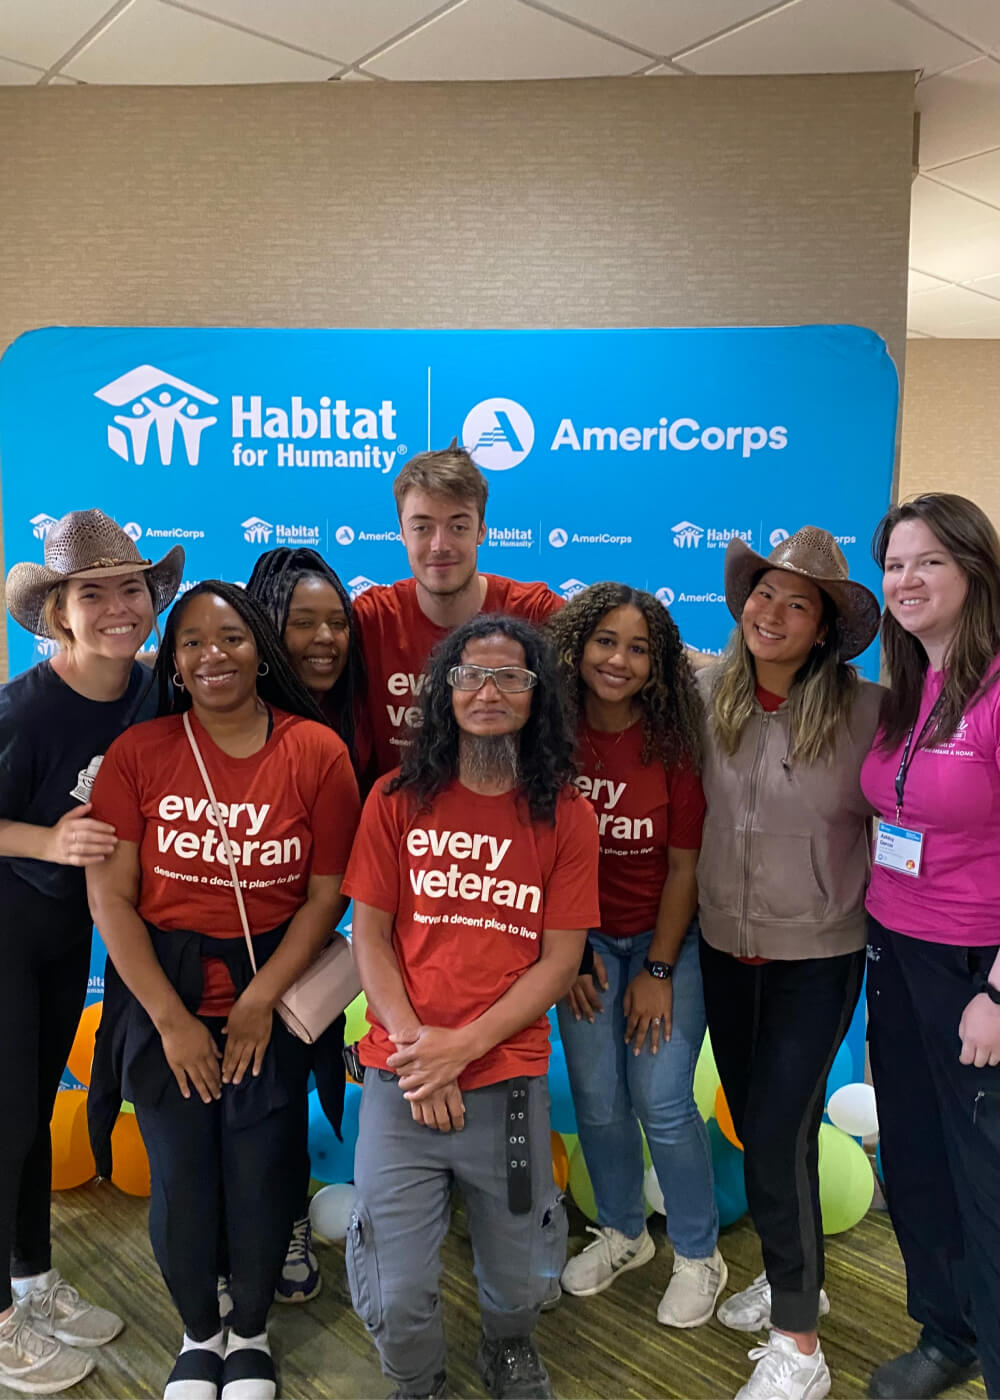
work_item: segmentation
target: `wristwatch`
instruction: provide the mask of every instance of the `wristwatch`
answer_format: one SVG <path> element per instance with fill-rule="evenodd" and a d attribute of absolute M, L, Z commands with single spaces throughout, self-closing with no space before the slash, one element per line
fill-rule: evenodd
<path fill-rule="evenodd" d="M 644 960 L 643 966 L 645 971 L 658 980 L 667 980 L 672 976 L 673 968 L 673 964 L 663 961 L 650 960 L 647 956 Z"/>
<path fill-rule="evenodd" d="M 985 993 L 994 1004 L 1000 1005 L 1000 990 L 990 982 L 986 975 L 981 975 L 978 980 L 978 991 Z"/>

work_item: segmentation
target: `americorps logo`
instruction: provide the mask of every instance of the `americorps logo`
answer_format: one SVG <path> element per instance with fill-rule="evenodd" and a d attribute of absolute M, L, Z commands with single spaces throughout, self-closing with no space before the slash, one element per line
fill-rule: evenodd
<path fill-rule="evenodd" d="M 510 399 L 497 397 L 484 400 L 476 404 L 467 414 L 462 428 L 462 444 L 480 469 L 495 471 L 505 471 L 515 467 L 527 457 L 533 446 L 535 433 L 532 418 L 522 405 Z"/>
<path fill-rule="evenodd" d="M 128 409 L 126 413 L 116 413 L 107 428 L 108 447 L 124 461 L 140 465 L 145 463 L 154 426 L 156 446 L 162 465 L 171 465 L 176 439 L 179 434 L 182 451 L 189 465 L 198 465 L 202 433 L 218 421 L 216 416 L 204 417 L 201 405 L 216 405 L 219 401 L 215 395 L 152 365 L 143 363 L 95 391 L 95 397 L 115 408 Z"/>
<path fill-rule="evenodd" d="M 769 536 L 769 542 L 773 549 L 784 541 L 789 538 L 789 533 L 786 529 L 778 527 L 772 530 Z"/>
<path fill-rule="evenodd" d="M 655 595 L 658 600 L 662 603 L 664 607 L 668 608 L 675 602 L 675 593 L 673 589 L 668 586 L 664 586 L 657 589 Z"/>
<path fill-rule="evenodd" d="M 557 527 L 550 530 L 548 537 L 549 544 L 553 547 L 558 548 L 564 547 L 568 542 L 568 534 L 565 529 Z"/>
<path fill-rule="evenodd" d="M 570 599 L 586 589 L 589 585 L 575 578 L 570 578 L 559 585 L 560 590 L 565 598 Z"/>
<path fill-rule="evenodd" d="M 352 527 L 348 525 L 340 525 L 335 532 L 335 539 L 338 544 L 343 546 L 347 546 L 353 543 L 355 538 L 355 533 Z"/>
<path fill-rule="evenodd" d="M 136 522 L 132 521 L 125 524 L 122 528 L 125 534 L 136 543 L 142 537 L 143 531 L 141 526 Z"/>
<path fill-rule="evenodd" d="M 348 581 L 348 587 L 351 599 L 355 599 L 372 587 L 378 586 L 375 581 L 362 575 L 359 575 Z"/>
<path fill-rule="evenodd" d="M 44 540 L 47 536 L 51 527 L 56 523 L 56 518 L 44 513 L 39 513 L 32 517 L 29 522 L 32 527 L 32 533 L 36 538 Z"/>

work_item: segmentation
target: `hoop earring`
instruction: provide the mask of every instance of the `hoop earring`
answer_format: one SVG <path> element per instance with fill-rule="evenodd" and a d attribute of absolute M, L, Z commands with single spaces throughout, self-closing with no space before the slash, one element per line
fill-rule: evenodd
<path fill-rule="evenodd" d="M 269 674 L 269 666 L 265 659 L 259 663 L 256 674 L 259 678 L 263 678 Z"/>
<path fill-rule="evenodd" d="M 176 669 L 172 677 L 172 682 L 175 688 L 181 690 L 185 689 L 183 681 Z"/>

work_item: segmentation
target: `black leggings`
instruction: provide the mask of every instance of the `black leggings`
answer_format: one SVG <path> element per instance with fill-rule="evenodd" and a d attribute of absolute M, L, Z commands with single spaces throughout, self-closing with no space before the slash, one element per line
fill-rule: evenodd
<path fill-rule="evenodd" d="M 302 1150 L 306 1134 L 306 1078 L 309 1066 L 308 1047 L 292 1039 L 276 1016 L 268 1056 L 275 1055 L 275 1042 L 281 1039 L 281 1063 L 289 1102 L 258 1121 L 235 1129 L 224 1105 L 226 1095 L 241 1093 L 237 1087 L 223 1086 L 223 1099 L 205 1104 L 195 1092 L 184 1100 L 173 1078 L 156 1106 L 136 1104 L 136 1115 L 150 1161 L 152 1182 L 149 1229 L 154 1254 L 189 1337 L 202 1342 L 220 1330 L 217 1286 L 220 1258 L 227 1261 L 234 1309 L 231 1326 L 242 1337 L 262 1333 L 287 1250 L 292 1223 L 302 1208 Z M 203 1018 L 222 1047 L 224 1019 Z"/>
<path fill-rule="evenodd" d="M 864 952 L 750 965 L 712 948 L 702 938 L 701 953 L 707 1020 L 717 1065 L 737 1134 L 743 1143 L 746 1186 L 750 1213 L 761 1240 L 766 1273 L 772 1292 L 771 1318 L 778 1329 L 807 1333 L 816 1327 L 820 1289 L 824 1276 L 824 1252 L 818 1181 L 818 1141 L 827 1075 L 855 1011 L 864 971 Z"/>
<path fill-rule="evenodd" d="M 9 1257 L 11 1277 L 24 1277 L 43 1272 L 51 1266 L 50 1221 L 51 1165 L 50 1121 L 60 1080 L 74 1039 L 87 991 L 91 948 L 91 919 L 87 908 L 43 896 L 27 887 L 0 914 L 0 1061 L 5 1068 L 0 1084 L 0 1258 Z M 11 1305 L 10 1281 L 6 1271 L 0 1270 L 0 1312 Z M 9 895 L 9 880 L 2 893 Z"/>

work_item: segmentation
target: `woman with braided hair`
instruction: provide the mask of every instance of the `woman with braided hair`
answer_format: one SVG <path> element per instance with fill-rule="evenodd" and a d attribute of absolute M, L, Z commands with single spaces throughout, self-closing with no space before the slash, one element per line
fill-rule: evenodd
<path fill-rule="evenodd" d="M 602 1292 L 619 1274 L 652 1261 L 656 1249 L 644 1223 L 642 1125 L 666 1203 L 667 1227 L 674 1249 L 673 1274 L 656 1312 L 663 1325 L 687 1328 L 709 1321 L 728 1274 L 717 1248 L 718 1226 L 707 1132 L 692 1096 L 694 1069 L 706 1028 L 694 914 L 697 903 L 696 873 L 704 805 L 699 776 L 702 712 L 690 664 L 670 613 L 650 594 L 611 581 L 587 588 L 550 621 L 577 730 L 578 783 L 596 808 L 601 844 L 599 872 L 601 925 L 589 933 L 588 954 L 579 977 L 558 1011 L 580 1136 L 598 1207 L 596 1239 L 565 1266 L 560 1283 L 567 1292 L 585 1296 Z"/>

